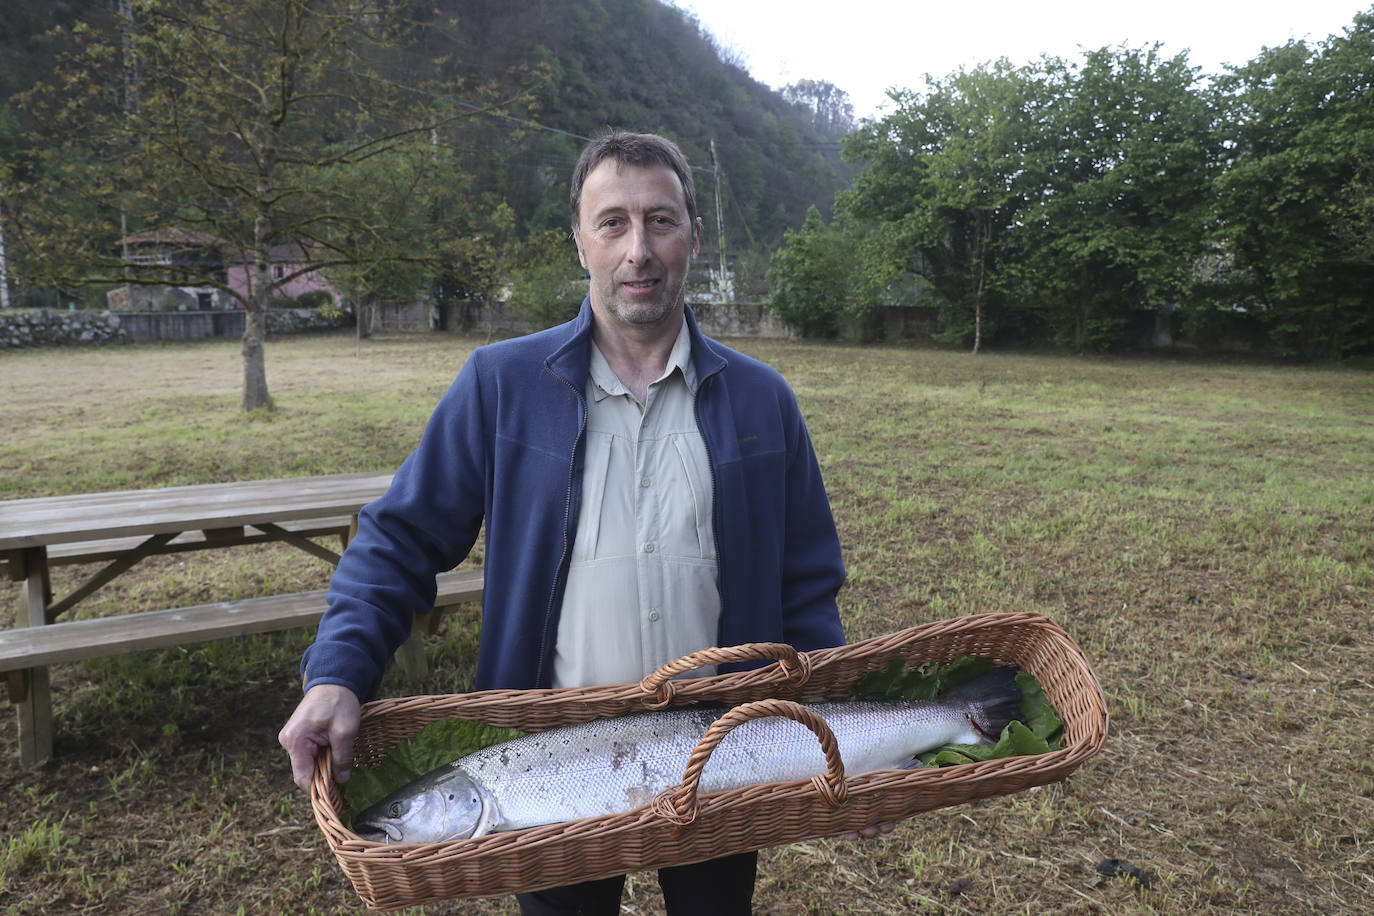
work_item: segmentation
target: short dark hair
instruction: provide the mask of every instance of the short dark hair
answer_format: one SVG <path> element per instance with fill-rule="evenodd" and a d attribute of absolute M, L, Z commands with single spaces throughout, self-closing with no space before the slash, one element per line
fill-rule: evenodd
<path fill-rule="evenodd" d="M 671 169 L 678 177 L 682 187 L 690 223 L 695 224 L 697 217 L 696 195 L 691 168 L 682 152 L 672 141 L 654 134 L 613 131 L 590 142 L 584 149 L 574 170 L 571 183 L 570 202 L 573 229 L 579 229 L 580 205 L 583 187 L 588 175 L 602 162 L 610 158 L 623 165 L 642 166 L 663 166 Z"/>

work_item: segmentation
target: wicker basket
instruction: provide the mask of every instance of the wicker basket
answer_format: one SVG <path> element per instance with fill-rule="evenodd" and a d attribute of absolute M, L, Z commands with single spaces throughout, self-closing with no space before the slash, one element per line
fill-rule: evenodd
<path fill-rule="evenodd" d="M 314 814 L 347 877 L 369 908 L 388 910 L 446 899 L 503 895 L 696 861 L 850 831 L 981 798 L 1011 793 L 1062 779 L 1099 750 L 1106 738 L 1108 718 L 1101 689 L 1083 654 L 1059 625 L 1040 614 L 975 615 L 937 622 L 842 647 L 797 654 L 788 646 L 765 644 L 708 650 L 667 666 L 638 684 L 550 690 L 500 691 L 383 700 L 365 705 L 355 749 L 357 766 L 376 766 L 390 749 L 431 722 L 460 717 L 533 732 L 595 718 L 707 700 L 740 705 L 715 724 L 691 758 L 683 783 L 647 806 L 629 812 L 445 842 L 394 846 L 360 839 L 341 820 L 347 807 L 333 777 L 328 753 L 318 758 L 311 791 Z M 696 798 L 695 779 L 714 745 L 732 725 L 756 715 L 791 715 L 814 729 L 827 751 L 825 724 L 789 700 L 847 698 L 859 678 L 900 658 L 911 664 L 948 663 L 961 654 L 988 657 L 1000 664 L 1014 663 L 1035 677 L 1065 724 L 1064 748 L 1050 753 L 931 769 L 878 771 L 846 778 L 834 754 L 828 772 L 806 780 L 755 785 Z M 777 658 L 777 663 L 743 672 L 674 681 L 673 676 L 698 665 L 760 657 Z"/>

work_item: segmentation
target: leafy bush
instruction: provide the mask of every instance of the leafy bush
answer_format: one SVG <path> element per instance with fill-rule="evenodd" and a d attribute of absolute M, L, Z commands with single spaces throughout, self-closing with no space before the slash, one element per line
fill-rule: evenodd
<path fill-rule="evenodd" d="M 333 295 L 326 289 L 314 289 L 301 294 L 295 300 L 296 307 L 315 310 L 331 308 L 334 304 Z"/>
<path fill-rule="evenodd" d="M 767 298 L 767 307 L 782 320 L 806 337 L 832 337 L 836 335 L 847 298 L 853 261 L 853 246 L 850 239 L 841 231 L 824 223 L 817 208 L 813 206 L 808 209 L 803 227 L 798 231 L 787 230 L 783 246 L 773 257 L 768 276 L 774 285 L 774 292 Z"/>

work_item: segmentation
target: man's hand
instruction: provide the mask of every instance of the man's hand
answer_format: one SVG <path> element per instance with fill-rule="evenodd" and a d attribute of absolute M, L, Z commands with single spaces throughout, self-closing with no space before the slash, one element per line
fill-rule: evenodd
<path fill-rule="evenodd" d="M 351 690 L 340 685 L 320 684 L 308 690 L 278 736 L 279 743 L 290 755 L 294 782 L 303 790 L 308 791 L 318 750 L 327 746 L 331 752 L 335 780 L 341 784 L 347 781 L 353 764 L 353 745 L 360 723 L 360 701 Z"/>
<path fill-rule="evenodd" d="M 892 832 L 896 825 L 895 823 L 885 823 L 879 825 L 867 827 L 859 831 L 853 831 L 845 834 L 844 838 L 849 841 L 856 841 L 862 838 L 869 839 Z"/>

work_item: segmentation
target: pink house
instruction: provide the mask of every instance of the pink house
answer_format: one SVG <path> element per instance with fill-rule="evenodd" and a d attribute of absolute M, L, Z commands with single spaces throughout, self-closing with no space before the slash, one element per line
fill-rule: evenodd
<path fill-rule="evenodd" d="M 301 271 L 306 262 L 305 253 L 299 246 L 288 244 L 273 247 L 270 252 L 272 279 L 278 281 L 288 278 L 273 290 L 272 297 L 295 298 L 305 293 L 320 290 L 328 292 L 336 305 L 340 299 L 340 294 L 324 276 L 315 270 Z M 246 298 L 250 294 L 252 286 L 251 265 L 239 261 L 227 267 L 227 284 L 235 293 Z M 241 308 L 241 303 L 235 299 L 232 304 Z"/>
<path fill-rule="evenodd" d="M 134 234 L 120 240 L 117 245 L 128 263 L 152 271 L 165 278 L 165 283 L 122 286 L 107 293 L 108 308 L 124 311 L 175 311 L 241 308 L 251 289 L 251 270 L 241 255 L 233 255 L 230 243 L 197 231 L 173 227 Z M 307 260 L 299 245 L 273 246 L 271 253 L 273 280 L 286 280 L 271 292 L 273 298 L 293 298 L 319 289 L 327 292 L 335 305 L 341 300 L 338 292 L 318 270 L 301 271 Z"/>

